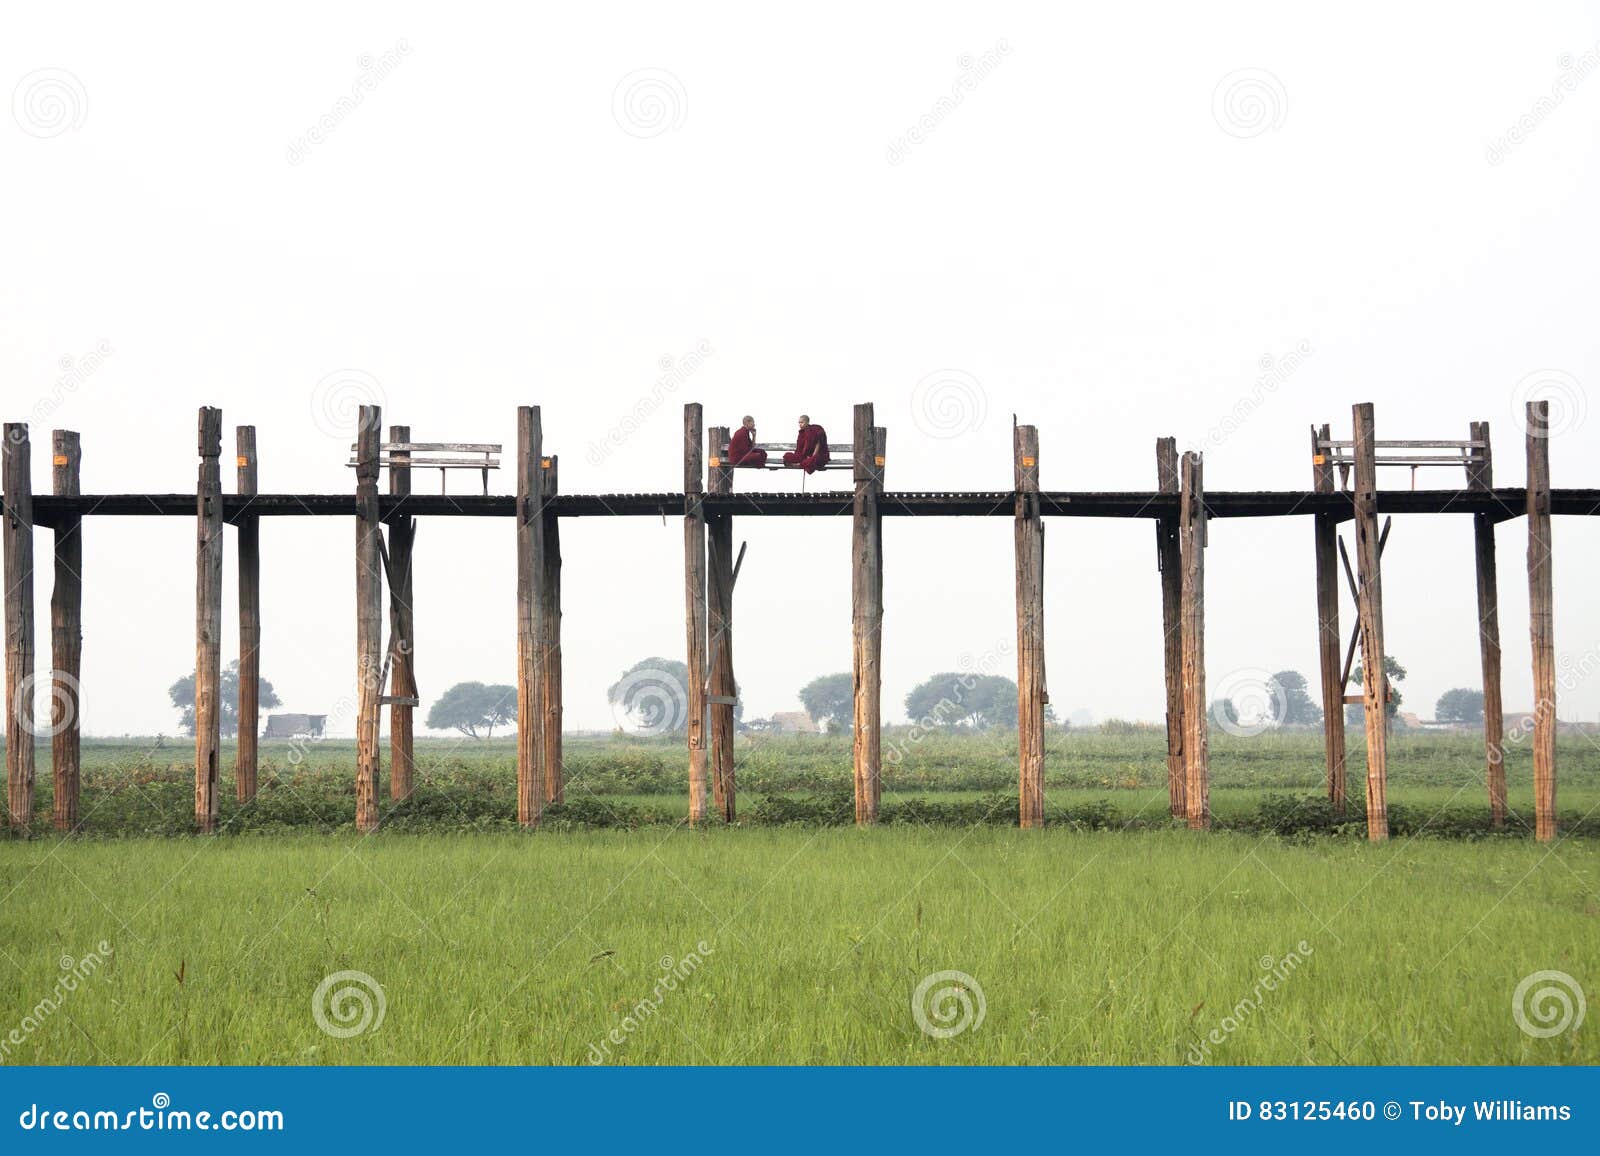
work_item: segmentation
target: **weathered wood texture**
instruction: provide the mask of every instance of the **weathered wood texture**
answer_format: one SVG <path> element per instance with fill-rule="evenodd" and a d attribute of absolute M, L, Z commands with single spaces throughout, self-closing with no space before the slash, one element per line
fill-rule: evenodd
<path fill-rule="evenodd" d="M 415 646 L 413 588 L 413 566 L 416 520 L 407 512 L 390 517 L 388 525 L 388 577 L 390 620 L 388 696 L 393 700 L 413 700 L 418 694 L 415 675 Z M 415 788 L 414 707 L 407 701 L 391 701 L 389 709 L 390 741 L 390 797 L 398 801 L 409 797 Z M 389 493 L 399 499 L 410 496 L 412 488 L 410 451 L 398 450 L 390 451 Z M 392 425 L 388 439 L 393 445 L 410 443 L 410 426 Z"/>
<path fill-rule="evenodd" d="M 259 518 L 247 515 L 236 519 L 238 556 L 239 657 L 235 782 L 237 802 L 248 803 L 256 797 L 258 786 L 259 689 L 261 640 Z M 241 496 L 255 496 L 258 492 L 256 432 L 254 426 L 238 426 L 236 430 L 236 489 Z"/>
<path fill-rule="evenodd" d="M 219 814 L 220 711 L 221 635 L 224 524 L 220 476 L 221 410 L 202 406 L 198 420 L 198 447 L 200 459 L 197 484 L 196 650 L 194 696 L 195 734 L 195 823 L 202 833 L 214 832 Z"/>
<path fill-rule="evenodd" d="M 1478 617 L 1482 676 L 1486 779 L 1492 822 L 1495 827 L 1503 827 L 1507 816 L 1506 785 L 1504 759 L 1501 638 L 1499 629 L 1495 521 L 1490 514 L 1473 514 Z M 1492 459 L 1489 422 L 1473 422 L 1471 426 L 1470 440 L 1481 443 L 1474 451 L 1467 472 L 1468 490 L 1483 491 L 1492 490 Z"/>
<path fill-rule="evenodd" d="M 711 742 L 710 751 L 713 806 L 725 822 L 735 822 L 737 812 L 734 753 L 736 680 L 734 668 L 732 623 L 734 571 L 732 515 L 722 514 L 707 517 L 708 572 L 707 577 Z M 730 435 L 727 427 L 713 427 L 708 431 L 707 454 L 708 493 L 723 494 L 731 492 L 732 470 L 721 455 Z"/>
<path fill-rule="evenodd" d="M 1534 723 L 1533 746 L 1536 839 L 1544 843 L 1557 837 L 1556 733 L 1557 729 L 1557 688 L 1553 617 L 1553 594 L 1548 401 L 1527 402 L 1527 433 L 1526 437 L 1528 546 L 1527 557 L 1534 694 Z"/>
<path fill-rule="evenodd" d="M 705 822 L 707 802 L 707 717 L 706 704 L 708 612 L 706 574 L 706 519 L 703 501 L 704 492 L 702 446 L 704 442 L 702 406 L 697 402 L 684 404 L 683 448 L 684 458 L 684 515 L 687 701 L 686 705 L 689 770 L 689 823 L 696 826 Z"/>
<path fill-rule="evenodd" d="M 4 523 L 6 710 L 6 752 L 9 820 L 14 831 L 26 833 L 32 822 L 35 770 L 33 707 L 34 691 L 33 511 L 31 485 L 31 447 L 26 423 L 5 423 L 3 448 Z"/>
<path fill-rule="evenodd" d="M 852 542 L 853 764 L 856 823 L 863 826 L 877 823 L 881 797 L 881 636 L 883 613 L 882 586 L 882 519 L 878 504 L 882 493 L 882 468 L 877 462 L 873 403 L 862 403 L 855 406 L 853 434 L 854 483 Z"/>
<path fill-rule="evenodd" d="M 1166 702 L 1167 773 L 1170 814 L 1174 817 L 1185 817 L 1186 774 L 1183 747 L 1182 641 L 1180 618 L 1182 571 L 1179 541 L 1179 524 L 1177 518 L 1158 518 L 1156 522 L 1157 554 L 1162 600 L 1163 655 Z M 1158 492 L 1178 495 L 1180 487 L 1176 438 L 1164 437 L 1156 440 Z"/>
<path fill-rule="evenodd" d="M 1367 755 L 1366 799 L 1369 840 L 1380 841 L 1388 838 L 1386 789 L 1388 692 L 1385 665 L 1381 581 L 1381 544 L 1377 513 L 1376 451 L 1373 407 L 1370 402 L 1353 406 L 1354 506 L 1354 527 L 1357 543 L 1358 596 L 1357 601 L 1361 643 L 1364 717 Z"/>
<path fill-rule="evenodd" d="M 80 714 L 82 567 L 81 517 L 69 517 L 54 524 L 54 580 L 51 603 L 52 633 L 52 707 L 51 726 L 53 784 L 53 817 L 56 830 L 71 831 L 78 825 L 81 785 L 81 747 Z M 58 429 L 53 433 L 52 490 L 58 496 L 77 496 L 81 491 L 81 451 L 78 433 Z"/>
<path fill-rule="evenodd" d="M 1337 519 L 1333 514 L 1319 513 L 1313 519 L 1320 689 L 1322 700 L 1325 759 L 1325 792 L 1335 810 L 1342 813 L 1347 806 L 1346 743 L 1344 720 L 1345 685 L 1339 652 L 1341 640 L 1337 565 Z M 1335 488 L 1334 470 L 1329 452 L 1320 445 L 1330 438 L 1330 427 L 1312 428 L 1312 456 L 1313 488 L 1316 493 L 1333 493 Z"/>
<path fill-rule="evenodd" d="M 382 688 L 382 579 L 381 526 L 378 501 L 379 449 L 381 434 L 381 407 L 361 406 L 357 436 L 355 573 L 356 589 L 357 705 L 356 827 L 362 833 L 374 831 L 379 823 L 379 799 L 381 760 L 379 742 Z"/>
<path fill-rule="evenodd" d="M 1014 486 L 1016 493 L 1014 534 L 1017 658 L 1019 775 L 1019 827 L 1038 828 L 1044 826 L 1044 715 L 1048 703 L 1044 640 L 1044 526 L 1039 507 L 1039 434 L 1035 426 L 1014 426 Z"/>
<path fill-rule="evenodd" d="M 541 759 L 546 803 L 564 803 L 563 698 L 563 664 L 561 618 L 561 554 L 559 521 L 550 502 L 559 492 L 558 456 L 541 457 L 542 492 L 545 496 L 543 558 L 539 607 L 541 650 L 539 699 L 543 715 L 541 725 Z"/>
<path fill-rule="evenodd" d="M 543 642 L 541 621 L 538 612 L 543 583 L 545 522 L 539 466 L 542 458 L 542 421 L 538 406 L 518 407 L 517 492 L 517 618 L 518 658 L 517 685 L 518 730 L 517 765 L 518 822 L 525 827 L 536 827 L 542 815 L 544 799 L 542 713 L 539 668 Z"/>
<path fill-rule="evenodd" d="M 1211 819 L 1209 808 L 1209 751 L 1207 725 L 1204 638 L 1204 553 L 1207 535 L 1207 520 L 1204 502 L 1203 461 L 1199 454 L 1190 452 L 1182 456 L 1180 475 L 1179 543 L 1181 576 L 1180 593 L 1181 676 L 1186 820 L 1190 829 L 1208 829 Z"/>

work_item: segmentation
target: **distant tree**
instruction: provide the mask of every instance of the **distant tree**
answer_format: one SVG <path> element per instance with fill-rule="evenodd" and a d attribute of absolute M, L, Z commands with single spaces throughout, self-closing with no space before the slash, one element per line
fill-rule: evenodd
<path fill-rule="evenodd" d="M 607 697 L 620 726 L 624 722 L 646 735 L 682 734 L 687 732 L 689 692 L 688 668 L 685 662 L 652 656 L 632 664 L 607 690 Z M 736 685 L 734 712 L 736 722 L 742 718 L 743 708 Z"/>
<path fill-rule="evenodd" d="M 1307 690 L 1307 680 L 1299 673 L 1292 670 L 1284 670 L 1273 675 L 1271 680 L 1281 693 L 1281 707 L 1278 696 L 1274 695 L 1270 708 L 1274 716 L 1272 720 L 1277 726 L 1317 726 L 1321 724 L 1323 715 L 1321 708 L 1314 703 Z"/>
<path fill-rule="evenodd" d="M 1443 693 L 1437 701 L 1435 713 L 1436 720 L 1470 724 L 1484 722 L 1484 697 L 1483 692 L 1469 688 L 1453 688 Z"/>
<path fill-rule="evenodd" d="M 963 727 L 978 730 L 994 727 L 1013 728 L 1017 725 L 1018 693 L 1015 682 L 1002 676 L 977 674 L 973 672 L 942 672 L 932 676 L 914 688 L 906 697 L 905 706 L 908 715 L 914 722 L 952 729 Z"/>
<path fill-rule="evenodd" d="M 237 659 L 221 670 L 219 687 L 220 709 L 220 731 L 223 736 L 236 736 L 238 729 L 238 663 Z M 195 735 L 195 674 L 191 674 L 175 682 L 169 689 L 169 697 L 173 706 L 181 711 L 180 726 L 190 736 Z M 261 709 L 269 709 L 279 706 L 281 702 L 269 680 L 261 677 L 258 681 L 258 699 Z"/>
<path fill-rule="evenodd" d="M 1238 725 L 1239 721 L 1239 714 L 1236 706 L 1231 698 L 1217 698 L 1211 703 L 1210 715 L 1211 721 L 1216 725 L 1225 727 Z"/>
<path fill-rule="evenodd" d="M 841 728 L 848 729 L 853 725 L 853 677 L 848 671 L 834 674 L 819 676 L 800 689 L 799 698 L 806 712 L 813 722 L 827 729 Z"/>
<path fill-rule="evenodd" d="M 517 692 L 514 687 L 502 684 L 487 685 L 481 682 L 470 681 L 456 684 L 443 693 L 430 708 L 426 721 L 427 728 L 437 730 L 455 730 L 474 738 L 490 738 L 495 727 L 515 722 L 518 716 Z"/>
<path fill-rule="evenodd" d="M 1407 677 L 1407 670 L 1391 655 L 1385 655 L 1384 668 L 1389 686 L 1389 700 L 1387 704 L 1387 713 L 1390 719 L 1394 719 L 1403 700 L 1398 684 Z M 1362 667 L 1359 663 L 1351 671 L 1351 685 L 1359 687 L 1363 684 L 1364 677 Z M 1353 720 L 1358 725 L 1361 721 L 1361 709 L 1358 705 L 1352 712 L 1347 712 L 1347 721 Z"/>

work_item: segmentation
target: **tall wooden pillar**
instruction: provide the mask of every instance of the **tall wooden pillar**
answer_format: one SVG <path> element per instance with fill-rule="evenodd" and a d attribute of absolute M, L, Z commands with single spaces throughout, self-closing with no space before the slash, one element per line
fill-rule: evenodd
<path fill-rule="evenodd" d="M 31 455 L 28 426 L 24 423 L 5 423 L 3 448 L 4 525 L 6 709 L 6 752 L 9 818 L 13 829 L 26 834 L 32 822 L 35 765 L 33 709 L 34 689 L 34 629 L 31 467 Z"/>
<path fill-rule="evenodd" d="M 1186 819 L 1190 829 L 1208 829 L 1211 819 L 1209 808 L 1209 765 L 1204 644 L 1204 552 L 1208 532 L 1204 498 L 1202 455 L 1191 452 L 1183 454 L 1180 475 L 1179 543 L 1181 576 L 1180 593 L 1181 676 Z"/>
<path fill-rule="evenodd" d="M 855 405 L 853 436 L 854 482 L 852 553 L 853 719 L 853 764 L 856 820 L 859 826 L 877 823 L 881 796 L 881 633 L 883 613 L 882 586 L 882 521 L 879 502 L 882 490 L 881 469 L 876 460 L 877 436 L 872 402 Z"/>
<path fill-rule="evenodd" d="M 707 759 L 706 704 L 708 614 L 706 580 L 706 521 L 703 500 L 704 485 L 702 463 L 703 422 L 701 404 L 687 402 L 684 407 L 683 451 L 684 455 L 684 497 L 687 695 L 687 739 L 689 762 L 689 824 L 701 825 L 706 817 Z"/>
<path fill-rule="evenodd" d="M 261 630 L 260 607 L 259 518 L 247 512 L 237 518 L 239 617 L 239 662 L 237 716 L 238 720 L 235 776 L 237 802 L 248 803 L 256 797 L 258 784 L 259 691 Z M 236 430 L 237 493 L 243 497 L 258 494 L 256 431 L 254 426 L 238 426 Z"/>
<path fill-rule="evenodd" d="M 53 816 L 56 830 L 72 831 L 78 823 L 80 791 L 80 703 L 82 563 L 81 516 L 71 515 L 59 518 L 54 524 L 54 581 L 51 603 L 52 629 L 52 721 Z M 53 491 L 57 496 L 76 497 L 81 493 L 80 479 L 81 451 L 78 433 L 57 429 L 53 434 Z"/>
<path fill-rule="evenodd" d="M 198 416 L 197 547 L 195 698 L 195 822 L 202 834 L 214 832 L 219 813 L 221 617 L 224 538 L 224 519 L 220 476 L 221 410 L 202 406 Z"/>
<path fill-rule="evenodd" d="M 538 611 L 543 585 L 545 524 L 539 466 L 542 459 L 542 426 L 539 406 L 518 407 L 517 506 L 517 602 L 518 658 L 517 684 L 518 728 L 517 765 L 518 821 L 524 827 L 535 827 L 541 818 L 545 793 L 543 772 L 543 714 L 539 680 L 540 655 L 543 647 L 542 624 Z"/>
<path fill-rule="evenodd" d="M 1158 560 L 1162 599 L 1163 653 L 1166 700 L 1166 724 L 1169 813 L 1174 817 L 1185 817 L 1186 770 L 1183 749 L 1182 640 L 1180 622 L 1182 568 L 1179 544 L 1179 520 L 1175 517 L 1163 517 L 1156 520 Z M 1176 438 L 1164 437 L 1156 440 L 1156 457 L 1159 493 L 1177 495 L 1180 489 Z"/>
<path fill-rule="evenodd" d="M 558 456 L 540 458 L 543 493 L 545 500 L 543 513 L 544 531 L 542 578 L 540 594 L 540 617 L 541 651 L 539 700 L 543 714 L 541 725 L 541 757 L 546 803 L 564 803 L 563 706 L 563 658 L 561 642 L 561 557 L 559 519 L 550 500 L 558 494 Z"/>
<path fill-rule="evenodd" d="M 1529 531 L 1527 556 L 1535 711 L 1533 743 L 1536 837 L 1541 843 L 1557 838 L 1557 790 L 1556 767 L 1557 696 L 1553 617 L 1553 593 L 1548 401 L 1527 402 L 1527 464 L 1526 507 Z"/>
<path fill-rule="evenodd" d="M 391 798 L 396 801 L 408 798 L 414 790 L 414 701 L 418 693 L 415 677 L 413 585 L 413 558 L 416 521 L 404 508 L 412 488 L 409 450 L 390 450 L 389 493 L 398 501 L 388 524 L 388 575 L 390 602 L 389 687 L 390 708 Z M 411 437 L 409 425 L 391 425 L 388 438 L 393 445 L 409 444 Z"/>
<path fill-rule="evenodd" d="M 1475 560 L 1483 693 L 1484 734 L 1486 757 L 1486 779 L 1493 826 L 1504 827 L 1507 811 L 1504 759 L 1501 648 L 1498 613 L 1495 519 L 1491 513 L 1479 512 L 1474 515 Z M 1489 422 L 1473 422 L 1469 438 L 1476 443 L 1467 470 L 1468 489 L 1477 492 L 1492 491 L 1492 460 Z"/>
<path fill-rule="evenodd" d="M 1337 538 L 1338 517 L 1330 512 L 1319 512 L 1313 516 L 1318 634 L 1319 672 L 1322 700 L 1325 759 L 1325 788 L 1328 799 L 1337 812 L 1343 813 L 1346 807 L 1346 750 L 1344 718 L 1344 682 L 1340 654 L 1341 641 L 1339 617 Z M 1334 471 L 1329 450 L 1324 444 L 1330 439 L 1330 427 L 1325 424 L 1319 429 L 1312 427 L 1313 489 L 1319 494 L 1335 493 Z"/>
<path fill-rule="evenodd" d="M 726 823 L 736 821 L 736 792 L 734 759 L 736 687 L 732 643 L 734 564 L 731 514 L 715 514 L 707 517 L 709 658 L 710 665 L 711 765 L 713 805 Z M 728 427 L 712 427 L 708 434 L 708 489 L 711 494 L 731 493 L 732 470 L 724 458 L 729 437 Z"/>
<path fill-rule="evenodd" d="M 1037 426 L 1014 426 L 1014 474 L 1015 506 L 1014 523 L 1017 632 L 1019 784 L 1019 827 L 1036 828 L 1044 826 L 1044 716 L 1048 698 L 1045 665 L 1044 632 L 1044 525 L 1040 508 L 1039 441 Z"/>
<path fill-rule="evenodd" d="M 1386 791 L 1387 721 L 1388 696 L 1383 629 L 1381 585 L 1381 544 L 1377 514 L 1376 452 L 1373 405 L 1364 402 L 1353 407 L 1354 504 L 1357 545 L 1358 601 L 1362 658 L 1364 715 L 1367 755 L 1367 811 L 1369 840 L 1380 841 L 1388 838 Z"/>
<path fill-rule="evenodd" d="M 379 741 L 382 688 L 382 618 L 381 527 L 378 494 L 378 478 L 380 470 L 381 407 L 360 406 L 356 456 L 356 633 L 358 668 L 356 800 L 356 828 L 363 833 L 375 830 L 379 822 L 379 795 L 381 764 Z"/>

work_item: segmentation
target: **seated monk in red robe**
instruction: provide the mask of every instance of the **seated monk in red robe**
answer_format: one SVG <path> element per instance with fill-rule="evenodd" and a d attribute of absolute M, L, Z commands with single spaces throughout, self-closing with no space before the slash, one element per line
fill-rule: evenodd
<path fill-rule="evenodd" d="M 808 415 L 800 415 L 796 449 L 784 454 L 784 466 L 802 468 L 809 474 L 826 466 L 830 459 L 826 434 L 823 427 L 811 423 Z"/>
<path fill-rule="evenodd" d="M 763 468 L 767 461 L 767 451 L 754 446 L 755 432 L 755 422 L 752 416 L 743 417 L 741 427 L 734 432 L 729 441 L 727 457 L 728 464 L 737 468 Z"/>

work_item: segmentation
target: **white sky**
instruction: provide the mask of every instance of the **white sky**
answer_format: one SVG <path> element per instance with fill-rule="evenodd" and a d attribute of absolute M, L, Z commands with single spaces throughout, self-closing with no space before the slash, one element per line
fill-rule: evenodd
<path fill-rule="evenodd" d="M 1380 438 L 1465 438 L 1470 419 L 1492 422 L 1500 484 L 1522 484 L 1520 401 L 1540 372 L 1558 409 L 1554 484 L 1600 486 L 1600 418 L 1584 401 L 1600 370 L 1596 124 L 1600 122 L 1600 19 L 1588 5 L 1345 6 L 1321 19 L 1277 5 L 813 5 L 787 22 L 735 7 L 630 5 L 544 12 L 408 4 L 280 5 L 255 23 L 225 8 L 6 3 L 0 26 L 0 83 L 16 91 L 0 130 L 0 377 L 4 419 L 33 421 L 35 491 L 47 490 L 49 428 L 81 430 L 85 492 L 192 490 L 197 405 L 223 407 L 226 465 L 235 423 L 258 426 L 263 492 L 349 490 L 348 430 L 328 418 L 328 374 L 358 370 L 417 439 L 515 442 L 515 405 L 536 402 L 567 493 L 677 490 L 682 402 L 704 401 L 709 425 L 754 412 L 775 440 L 802 409 L 847 441 L 851 402 L 872 399 L 889 434 L 890 489 L 995 489 L 1010 485 L 1010 414 L 1039 425 L 1047 489 L 1150 489 L 1156 436 L 1204 450 L 1210 489 L 1306 488 L 1310 422 L 1348 435 L 1352 402 L 1374 401 Z M 92 519 L 85 525 L 84 713 L 89 734 L 173 730 L 165 687 L 193 666 L 193 523 L 187 519 Z M 1159 594 L 1151 523 L 1060 519 L 1049 526 L 1048 673 L 1056 710 L 1159 719 L 1162 708 Z M 598 519 L 564 522 L 567 725 L 611 727 L 604 687 L 637 658 L 683 653 L 682 528 L 676 519 Z M 924 674 L 996 652 L 1015 636 L 1008 519 L 886 522 L 885 717 Z M 750 547 L 737 594 L 736 655 L 748 716 L 795 708 L 799 684 L 849 665 L 848 518 L 741 520 Z M 333 713 L 332 729 L 349 734 L 354 660 L 352 523 L 328 518 L 264 520 L 264 669 L 290 709 Z M 1208 663 L 1214 686 L 1240 668 L 1316 670 L 1311 526 L 1299 519 L 1213 522 L 1208 560 Z M 513 681 L 514 540 L 510 520 L 434 520 L 420 526 L 416 575 L 419 679 L 426 702 L 459 679 Z M 1409 669 L 1408 710 L 1479 678 L 1469 519 L 1399 517 L 1384 567 L 1388 647 Z M 1557 519 L 1555 585 L 1558 654 L 1576 667 L 1600 644 L 1600 610 L 1588 594 L 1600 552 L 1600 523 Z M 1523 520 L 1499 528 L 1506 707 L 1530 705 Z M 651 395 L 661 362 L 705 343 L 713 354 L 598 466 L 588 448 Z M 957 437 L 936 437 L 916 384 L 939 369 L 971 375 L 983 405 L 955 411 Z M 1267 103 L 1263 132 L 1216 95 L 1239 70 Z M 39 666 L 48 668 L 49 532 L 36 534 Z M 619 84 L 642 69 L 669 112 L 659 125 L 618 97 Z M 1563 692 L 1562 717 L 1600 716 L 1600 686 L 1592 677 Z M 1258 389 L 1262 361 L 1312 351 L 1279 388 Z M 104 342 L 112 353 L 63 390 L 63 358 L 79 363 Z M 1526 115 L 1535 130 L 1491 159 L 1491 145 Z M 359 57 L 397 60 L 369 89 Z M 962 55 L 996 60 L 966 89 Z M 338 122 L 320 143 L 295 143 L 328 114 Z M 1212 434 L 1242 402 L 1248 415 L 1230 435 Z M 236 622 L 231 533 L 225 618 Z M 891 152 L 924 115 L 933 130 Z M 32 88 L 66 103 L 29 108 Z"/>

